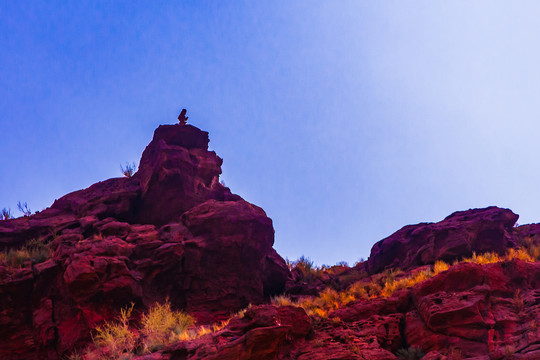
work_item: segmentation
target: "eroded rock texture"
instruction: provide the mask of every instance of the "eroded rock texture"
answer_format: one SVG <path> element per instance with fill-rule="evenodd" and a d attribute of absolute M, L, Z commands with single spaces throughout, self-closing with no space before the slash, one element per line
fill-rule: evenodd
<path fill-rule="evenodd" d="M 51 251 L 50 259 L 38 264 L 27 262 L 21 269 L 0 265 L 0 359 L 56 359 L 89 339 L 90 329 L 103 320 L 112 318 L 122 306 L 134 301 L 137 310 L 143 310 L 155 302 L 169 299 L 174 306 L 195 314 L 201 323 L 221 318 L 250 304 L 257 304 L 283 289 L 289 271 L 284 261 L 273 249 L 274 233 L 272 223 L 263 210 L 233 194 L 219 182 L 222 160 L 213 152 L 208 151 L 208 134 L 192 126 L 166 125 L 158 128 L 142 156 L 138 172 L 130 178 L 109 179 L 60 198 L 49 208 L 36 215 L 0 222 L 0 248 L 5 250 L 19 248 L 35 237 L 47 243 Z"/>
<path fill-rule="evenodd" d="M 141 360 L 200 360 L 204 359 L 281 360 L 419 359 L 432 360 L 466 359 L 487 360 L 517 359 L 526 360 L 540 359 L 540 253 L 525 259 L 504 260 L 485 265 L 468 262 L 459 263 L 413 286 L 384 295 L 365 294 L 327 312 L 326 316 L 308 315 L 301 307 L 267 305 L 272 295 L 285 293 L 295 301 L 318 295 L 327 288 L 344 293 L 357 282 L 381 289 L 389 279 L 427 272 L 437 259 L 449 262 L 485 252 L 507 253 L 508 249 L 523 246 L 540 251 L 540 224 L 513 227 L 518 217 L 512 211 L 495 207 L 456 212 L 438 223 L 409 225 L 375 244 L 368 260 L 351 267 L 341 264 L 316 273 L 297 267 L 291 271 L 273 248 L 274 234 L 272 223 L 263 210 L 233 194 L 219 182 L 222 160 L 213 152 L 208 151 L 208 134 L 192 126 L 169 125 L 158 128 L 141 158 L 139 170 L 133 177 L 110 179 L 60 198 L 48 209 L 32 216 L 0 222 L 0 250 L 18 249 L 37 239 L 51 250 L 44 262 L 28 260 L 21 266 L 10 266 L 6 261 L 0 262 L 0 359 L 60 359 L 90 343 L 91 329 L 117 316 L 119 309 L 132 302 L 135 306 L 134 320 L 155 303 L 169 300 L 174 308 L 188 311 L 202 325 L 225 319 L 233 312 L 252 304 L 242 316 L 234 316 L 224 328 L 198 338 L 170 344 L 153 353 L 132 357 Z"/>

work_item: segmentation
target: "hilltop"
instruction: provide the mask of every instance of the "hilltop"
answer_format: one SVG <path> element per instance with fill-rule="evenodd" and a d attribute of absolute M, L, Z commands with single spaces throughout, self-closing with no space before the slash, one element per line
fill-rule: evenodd
<path fill-rule="evenodd" d="M 540 359 L 540 223 L 515 227 L 518 216 L 510 210 L 494 207 L 456 212 L 439 222 L 409 225 L 373 245 L 369 259 L 352 267 L 342 265 L 317 269 L 307 258 L 288 264 L 273 248 L 275 229 L 263 209 L 242 199 L 219 181 L 222 159 L 208 149 L 208 133 L 188 124 L 158 126 L 140 161 L 138 170 L 133 176 L 106 180 L 57 199 L 50 208 L 30 216 L 0 221 L 0 359 L 98 359 L 102 358 L 167 359 L 427 359 Z"/>

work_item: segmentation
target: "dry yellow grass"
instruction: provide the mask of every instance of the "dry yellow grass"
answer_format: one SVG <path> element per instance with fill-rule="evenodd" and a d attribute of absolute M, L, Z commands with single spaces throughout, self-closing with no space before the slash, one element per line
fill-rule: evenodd
<path fill-rule="evenodd" d="M 304 308 L 309 315 L 317 316 L 325 318 L 330 312 L 358 299 L 373 299 L 379 297 L 390 297 L 398 290 L 412 287 L 440 273 L 461 262 L 471 262 L 482 265 L 516 259 L 533 262 L 539 260 L 540 252 L 540 246 L 535 246 L 532 242 L 518 249 L 509 249 L 505 256 L 500 256 L 493 252 L 485 253 L 478 255 L 474 252 L 472 257 L 461 260 L 455 260 L 452 266 L 442 261 L 437 261 L 431 268 L 417 271 L 408 276 L 403 276 L 403 272 L 399 270 L 389 270 L 373 276 L 370 282 L 360 281 L 353 284 L 344 291 L 338 292 L 332 289 L 328 288 L 315 297 L 303 299 L 297 303 L 293 303 L 286 297 L 278 297 L 272 302 L 276 305 L 295 305 Z"/>
<path fill-rule="evenodd" d="M 95 349 L 90 349 L 85 353 L 86 359 L 129 359 L 136 354 L 155 352 L 167 345 L 175 342 L 192 340 L 221 330 L 228 325 L 231 318 L 238 317 L 243 317 L 245 312 L 251 305 L 233 315 L 227 320 L 207 326 L 195 326 L 195 319 L 188 314 L 181 311 L 173 310 L 168 300 L 164 303 L 155 303 L 146 313 L 141 316 L 139 327 L 130 327 L 129 323 L 133 309 L 133 303 L 129 308 L 122 309 L 117 321 L 106 322 L 94 330 L 94 338 Z"/>
<path fill-rule="evenodd" d="M 271 300 L 271 303 L 276 306 L 282 306 L 291 305 L 295 305 L 295 303 L 288 297 L 284 295 L 280 295 L 280 296 L 273 297 Z"/>
<path fill-rule="evenodd" d="M 144 343 L 145 349 L 151 351 L 175 341 L 179 335 L 187 331 L 188 328 L 193 325 L 195 321 L 193 317 L 183 312 L 172 310 L 168 300 L 163 304 L 156 303 L 152 306 L 147 313 L 142 315 L 141 322 L 141 333 L 144 337 Z"/>
<path fill-rule="evenodd" d="M 527 248 L 520 248 L 516 249 L 510 249 L 506 255 L 506 260 L 510 260 L 517 259 L 524 261 L 532 262 L 536 261 L 535 257 L 531 256 Z"/>
<path fill-rule="evenodd" d="M 328 313 L 352 302 L 356 300 L 356 298 L 353 294 L 345 292 L 338 292 L 330 288 L 327 288 L 316 297 L 303 299 L 296 304 L 290 304 L 302 307 L 308 314 L 325 318 L 327 317 Z"/>
<path fill-rule="evenodd" d="M 107 322 L 95 330 L 94 340 L 99 353 L 111 359 L 129 358 L 134 353 L 136 345 L 142 343 L 145 352 L 157 350 L 162 346 L 177 341 L 192 340 L 211 333 L 219 331 L 227 325 L 230 319 L 210 326 L 194 326 L 194 319 L 189 315 L 179 311 L 173 311 L 168 301 L 163 304 L 156 304 L 150 308 L 148 312 L 142 315 L 139 331 L 129 327 L 129 320 L 134 306 L 122 310 L 117 322 Z M 414 272 L 407 276 L 400 270 L 389 270 L 371 277 L 370 281 L 358 281 L 344 291 L 337 291 L 328 287 L 317 296 L 303 299 L 297 302 L 284 295 L 272 298 L 272 304 L 279 306 L 288 305 L 299 306 L 305 309 L 308 315 L 326 319 L 331 312 L 359 299 L 371 299 L 379 297 L 390 297 L 398 290 L 412 287 L 452 267 L 443 261 L 438 261 L 430 268 L 425 268 Z M 474 254 L 469 258 L 454 262 L 452 266 L 461 262 L 473 262 L 481 265 L 516 259 L 524 261 L 539 261 L 540 247 L 531 242 L 520 248 L 509 250 L 504 256 L 500 256 L 495 253 Z M 521 306 L 521 298 L 518 292 L 513 300 L 518 311 Z M 310 262 L 305 260 L 301 266 L 305 266 L 307 271 L 313 271 Z M 230 317 L 243 317 L 248 307 Z M 0 261 L 5 255 L 0 254 Z M 96 356 L 95 352 L 88 359 Z"/>
<path fill-rule="evenodd" d="M 484 253 L 479 255 L 478 255 L 474 252 L 473 251 L 473 256 L 470 258 L 466 258 L 461 261 L 465 262 L 469 262 L 478 264 L 483 265 L 492 263 L 496 263 L 502 261 L 501 257 L 497 254 L 493 252 Z"/>
<path fill-rule="evenodd" d="M 43 240 L 39 238 L 30 239 L 21 249 L 11 249 L 6 252 L 0 252 L 0 263 L 3 263 L 12 268 L 20 268 L 26 263 L 33 261 L 36 263 L 40 263 L 48 259 L 50 255 L 50 250 L 47 244 L 45 244 Z"/>
<path fill-rule="evenodd" d="M 392 279 L 385 282 L 385 286 L 381 291 L 380 296 L 385 297 L 390 297 L 395 291 L 406 288 L 412 287 L 417 284 L 433 276 L 433 272 L 430 270 L 422 270 L 417 272 L 410 276 L 399 279 Z"/>
<path fill-rule="evenodd" d="M 433 267 L 433 273 L 436 274 L 448 270 L 450 267 L 450 265 L 442 261 L 438 260 L 439 261 L 436 261 Z"/>
<path fill-rule="evenodd" d="M 107 358 L 118 359 L 126 353 L 132 353 L 136 344 L 136 336 L 129 328 L 129 320 L 131 316 L 134 304 L 130 307 L 122 309 L 117 322 L 107 322 L 95 329 L 95 334 L 93 337 L 95 345 L 97 346 L 98 352 Z"/>

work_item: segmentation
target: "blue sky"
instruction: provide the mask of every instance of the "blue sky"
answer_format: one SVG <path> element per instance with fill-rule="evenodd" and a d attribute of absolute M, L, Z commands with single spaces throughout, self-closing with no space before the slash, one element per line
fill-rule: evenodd
<path fill-rule="evenodd" d="M 175 122 L 180 108 L 187 107 L 192 124 L 210 132 L 211 146 L 224 160 L 222 180 L 236 193 L 264 208 L 274 222 L 277 251 L 292 260 L 304 254 L 322 265 L 368 257 L 371 245 L 407 224 L 439 220 L 456 210 L 493 205 L 511 208 L 520 215 L 520 224 L 540 221 L 540 202 L 538 189 L 540 141 L 540 50 L 536 44 L 540 31 L 537 2 L 457 1 L 306 1 L 96 1 L 0 2 L 0 190 L 0 207 L 11 207 L 15 214 L 17 201 L 27 201 L 32 210 L 44 209 L 60 196 L 120 174 L 120 163 L 137 162 L 157 125 Z"/>

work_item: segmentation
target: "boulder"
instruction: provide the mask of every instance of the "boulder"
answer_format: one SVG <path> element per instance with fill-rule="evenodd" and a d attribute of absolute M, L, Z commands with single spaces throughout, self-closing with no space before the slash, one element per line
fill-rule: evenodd
<path fill-rule="evenodd" d="M 406 226 L 388 237 L 378 242 L 372 247 L 370 256 L 367 262 L 367 266 L 370 273 L 377 273 L 387 268 L 398 267 L 404 269 L 427 264 L 433 264 L 437 259 L 448 262 L 465 257 L 470 257 L 473 253 L 494 252 L 501 254 L 505 253 L 509 247 L 515 247 L 511 229 L 519 217 L 510 210 L 494 207 L 487 208 L 456 212 L 437 223 L 424 223 Z"/>

